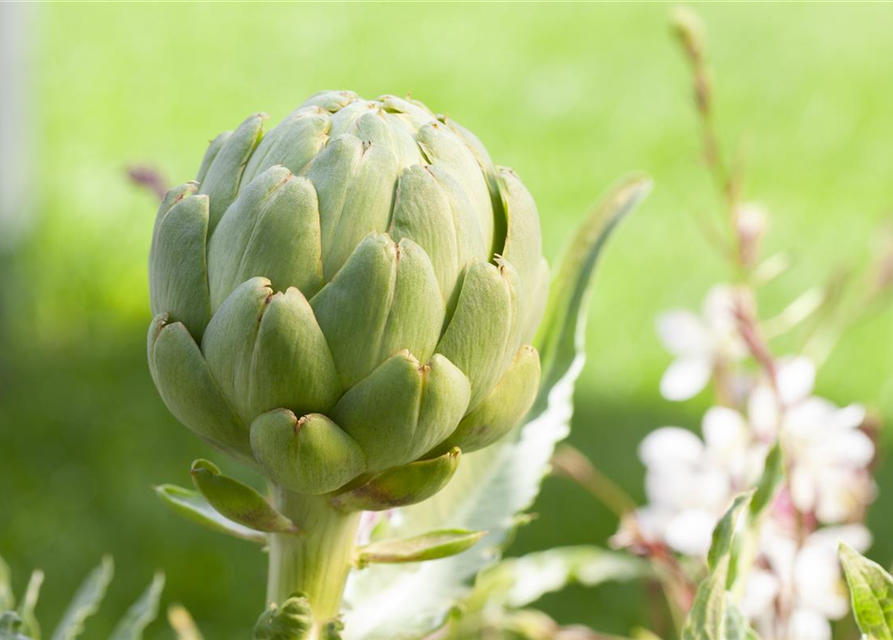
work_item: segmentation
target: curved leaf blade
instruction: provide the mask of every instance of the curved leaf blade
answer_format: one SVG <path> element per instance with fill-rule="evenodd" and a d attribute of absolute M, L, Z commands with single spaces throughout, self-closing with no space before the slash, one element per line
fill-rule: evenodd
<path fill-rule="evenodd" d="M 128 610 L 116 626 L 110 636 L 109 640 L 141 640 L 143 632 L 148 625 L 157 618 L 159 604 L 165 581 L 163 573 L 157 572 L 150 584 L 140 597 Z"/>
<path fill-rule="evenodd" d="M 214 509 L 200 493 L 174 485 L 161 485 L 155 487 L 155 491 L 163 503 L 180 515 L 212 530 L 238 538 L 261 544 L 267 544 L 267 538 L 266 534 L 248 528 L 223 516 Z"/>
<path fill-rule="evenodd" d="M 446 558 L 467 550 L 479 541 L 487 532 L 471 531 L 460 529 L 443 529 L 408 538 L 383 540 L 363 546 L 357 551 L 356 564 L 360 569 L 370 564 L 393 564 L 419 562 Z"/>
<path fill-rule="evenodd" d="M 850 592 L 853 613 L 860 630 L 870 640 L 893 640 L 893 577 L 879 565 L 861 555 L 841 540 L 838 552 Z"/>
<path fill-rule="evenodd" d="M 114 565 L 110 556 L 105 556 L 100 563 L 87 577 L 82 583 L 52 636 L 52 640 L 74 640 L 83 632 L 85 620 L 98 611 L 99 606 L 105 595 L 108 586 L 114 574 Z"/>

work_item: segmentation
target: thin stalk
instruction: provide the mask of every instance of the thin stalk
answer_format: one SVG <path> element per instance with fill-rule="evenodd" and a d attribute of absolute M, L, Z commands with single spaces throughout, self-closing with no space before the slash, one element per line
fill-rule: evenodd
<path fill-rule="evenodd" d="M 338 615 L 347 578 L 352 566 L 360 513 L 344 513 L 332 507 L 326 498 L 293 493 L 279 487 L 273 487 L 274 504 L 278 510 L 298 525 L 301 534 L 273 534 L 270 538 L 267 601 L 280 604 L 294 593 L 303 593 L 310 601 L 314 623 L 314 633 L 310 638 L 317 638 L 324 625 Z"/>

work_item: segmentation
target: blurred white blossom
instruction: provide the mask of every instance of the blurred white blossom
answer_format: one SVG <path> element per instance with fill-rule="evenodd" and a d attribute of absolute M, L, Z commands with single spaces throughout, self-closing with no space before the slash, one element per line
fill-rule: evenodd
<path fill-rule="evenodd" d="M 691 398 L 704 389 L 717 367 L 740 361 L 747 354 L 747 349 L 738 332 L 737 307 L 750 304 L 747 291 L 727 285 L 717 285 L 710 290 L 704 302 L 701 316 L 684 309 L 671 310 L 660 315 L 657 320 L 658 335 L 667 349 L 675 358 L 662 377 L 660 385 L 661 394 L 669 400 L 680 401 Z"/>

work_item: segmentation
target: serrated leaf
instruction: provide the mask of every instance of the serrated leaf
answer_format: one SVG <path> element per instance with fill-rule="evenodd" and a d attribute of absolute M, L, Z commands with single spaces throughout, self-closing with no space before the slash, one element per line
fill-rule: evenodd
<path fill-rule="evenodd" d="M 162 485 L 155 487 L 155 491 L 163 503 L 184 517 L 215 531 L 221 532 L 238 538 L 261 544 L 267 544 L 267 535 L 244 526 L 225 517 L 216 511 L 199 492 L 172 485 Z"/>
<path fill-rule="evenodd" d="M 878 564 L 864 557 L 841 540 L 838 551 L 850 593 L 853 613 L 859 628 L 868 640 L 893 640 L 893 577 Z"/>
<path fill-rule="evenodd" d="M 548 305 L 534 344 L 540 353 L 542 389 L 546 393 L 555 385 L 582 350 L 584 337 L 585 317 L 595 267 L 607 240 L 613 230 L 647 195 L 652 187 L 652 181 L 645 177 L 637 176 L 624 179 L 615 185 L 603 196 L 575 234 L 562 259 L 558 271 L 551 284 Z M 545 403 L 545 393 L 541 392 L 536 405 Z"/>
<path fill-rule="evenodd" d="M 571 546 L 551 549 L 505 560 L 484 571 L 478 576 L 473 593 L 469 599 L 467 608 L 473 611 L 495 604 L 515 608 L 527 606 L 548 593 L 558 591 L 573 583 L 589 587 L 611 581 L 623 581 L 650 575 L 649 565 L 641 559 L 626 553 L 615 552 L 592 546 Z"/>
<path fill-rule="evenodd" d="M 191 472 L 196 487 L 213 509 L 229 520 L 256 531 L 271 533 L 297 533 L 298 529 L 294 523 L 276 510 L 260 493 L 246 484 L 222 474 L 217 466 L 207 460 L 199 459 L 193 463 Z"/>
<path fill-rule="evenodd" d="M 157 572 L 151 583 L 140 597 L 129 609 L 113 630 L 109 640 L 141 640 L 143 631 L 157 617 L 160 598 L 164 587 L 164 574 Z"/>
<path fill-rule="evenodd" d="M 72 640 L 77 637 L 83 632 L 85 620 L 90 616 L 96 613 L 114 573 L 114 565 L 110 556 L 105 556 L 100 563 L 87 577 L 82 583 L 58 625 L 52 635 L 52 640 Z"/>
<path fill-rule="evenodd" d="M 409 538 L 385 540 L 368 544 L 357 550 L 356 563 L 359 568 L 363 568 L 370 564 L 392 564 L 418 562 L 445 558 L 463 552 L 478 542 L 487 532 L 471 531 L 460 529 L 445 529 L 427 533 Z"/>
<path fill-rule="evenodd" d="M 31 575 L 25 593 L 19 606 L 18 612 L 22 620 L 22 631 L 35 640 L 40 640 L 41 635 L 40 626 L 35 614 L 35 610 L 44 578 L 43 572 L 39 570 L 34 570 Z"/>
<path fill-rule="evenodd" d="M 726 511 L 713 530 L 711 545 L 707 555 L 708 568 L 713 572 L 721 560 L 730 554 L 734 535 L 738 525 L 739 517 L 743 509 L 751 499 L 754 492 L 750 491 L 739 495 L 735 497 L 732 504 Z"/>
<path fill-rule="evenodd" d="M 204 640 L 202 635 L 188 610 L 184 606 L 177 604 L 169 606 L 167 614 L 168 621 L 175 634 L 177 640 Z"/>
<path fill-rule="evenodd" d="M 751 501 L 749 510 L 751 518 L 754 522 L 771 503 L 775 495 L 777 489 L 784 477 L 784 466 L 783 453 L 780 443 L 777 440 L 766 456 L 763 471 L 759 479 Z"/>
<path fill-rule="evenodd" d="M 515 515 L 528 509 L 538 493 L 557 442 L 565 438 L 569 432 L 574 385 L 585 360 L 584 342 L 586 313 L 584 305 L 598 255 L 618 221 L 640 201 L 650 187 L 650 181 L 641 178 L 627 180 L 605 197 L 575 236 L 561 266 L 539 341 L 548 361 L 548 375 L 543 376 L 538 399 L 523 425 L 494 445 L 466 456 L 453 479 L 441 492 L 423 503 L 397 510 L 389 534 L 396 537 L 409 537 L 444 526 L 489 532 L 478 546 L 440 562 L 423 564 L 410 570 L 379 564 L 353 576 L 346 595 L 351 607 L 346 617 L 345 640 L 398 640 L 416 638 L 441 625 L 453 604 L 469 594 L 468 582 L 483 568 L 495 562 L 515 527 Z"/>

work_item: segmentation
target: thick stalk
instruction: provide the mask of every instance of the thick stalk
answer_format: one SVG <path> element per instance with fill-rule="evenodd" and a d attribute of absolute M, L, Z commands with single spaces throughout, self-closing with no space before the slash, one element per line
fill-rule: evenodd
<path fill-rule="evenodd" d="M 274 534 L 270 536 L 269 555 L 270 560 L 268 581 L 267 600 L 279 604 L 296 592 L 304 593 L 310 600 L 317 635 L 321 626 L 338 615 L 345 585 L 352 563 L 360 514 L 340 512 L 332 507 L 325 498 L 293 493 L 274 485 L 273 491 L 275 507 L 300 527 L 300 534 Z"/>

